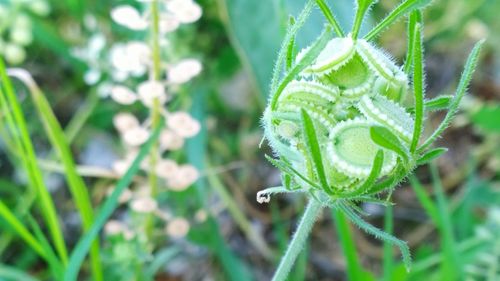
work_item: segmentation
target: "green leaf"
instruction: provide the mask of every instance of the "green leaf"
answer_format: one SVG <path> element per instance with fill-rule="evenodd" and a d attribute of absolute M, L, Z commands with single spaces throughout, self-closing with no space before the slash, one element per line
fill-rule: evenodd
<path fill-rule="evenodd" d="M 357 5 L 356 14 L 354 20 L 354 22 L 352 30 L 352 38 L 354 39 L 358 38 L 358 35 L 364 18 L 370 6 L 377 2 L 379 0 L 358 0 L 356 1 Z"/>
<path fill-rule="evenodd" d="M 423 165 L 428 163 L 435 159 L 436 159 L 448 151 L 448 149 L 446 148 L 436 148 L 427 152 L 423 155 L 417 160 L 417 165 Z"/>
<path fill-rule="evenodd" d="M 263 102 L 269 94 L 269 77 L 272 77 L 273 69 L 273 62 L 279 49 L 282 37 L 281 28 L 281 19 L 280 15 L 281 11 L 277 0 L 271 0 L 264 5 L 258 1 L 236 0 L 218 0 L 220 9 L 221 18 L 226 28 L 231 43 L 237 52 L 244 67 L 250 75 L 256 89 L 260 94 L 259 96 Z M 289 43 L 288 39 L 285 43 Z"/>
<path fill-rule="evenodd" d="M 415 26 L 414 34 L 413 59 L 413 82 L 415 106 L 415 120 L 413 133 L 412 140 L 410 146 L 410 152 L 413 153 L 417 148 L 419 142 L 423 127 L 423 121 L 425 109 L 424 106 L 424 99 L 425 93 L 424 84 L 425 86 L 424 77 L 423 45 L 422 40 L 422 26 L 419 22 Z"/>
<path fill-rule="evenodd" d="M 413 62 L 415 39 L 415 28 L 417 24 L 422 22 L 422 18 L 421 14 L 419 10 L 415 10 L 410 14 L 409 18 L 407 31 L 408 35 L 407 34 L 408 39 L 407 48 L 407 53 L 404 66 L 403 67 L 404 72 L 405 72 L 408 76 L 411 71 L 412 65 L 413 67 Z"/>
<path fill-rule="evenodd" d="M 432 0 L 407 0 L 403 2 L 390 13 L 365 36 L 365 39 L 369 41 L 373 39 L 381 32 L 403 16 L 417 9 L 421 9 L 423 8 L 432 2 Z"/>
<path fill-rule="evenodd" d="M 492 104 L 483 106 L 480 110 L 472 114 L 471 119 L 472 123 L 482 129 L 488 132 L 500 133 L 500 104 Z"/>
<path fill-rule="evenodd" d="M 388 129 L 384 127 L 380 126 L 372 126 L 370 129 L 370 135 L 373 141 L 380 146 L 389 150 L 393 151 L 399 155 L 400 155 L 404 162 L 407 163 L 409 162 L 409 158 L 407 149 L 401 143 L 397 136 Z"/>
<path fill-rule="evenodd" d="M 441 123 L 431 136 L 419 147 L 417 152 L 420 153 L 428 148 L 442 133 L 449 125 L 453 117 L 456 113 L 458 109 L 460 102 L 465 94 L 467 90 L 469 84 L 471 80 L 479 58 L 480 52 L 484 43 L 484 40 L 481 40 L 475 45 L 468 58 L 463 71 L 455 96 L 445 117 Z"/>
<path fill-rule="evenodd" d="M 326 176 L 325 172 L 319 143 L 317 137 L 313 122 L 311 118 L 306 111 L 302 109 L 301 112 L 302 120 L 304 135 L 308 150 L 310 154 L 314 164 L 314 168 L 319 179 L 321 185 L 324 190 L 329 194 L 333 194 L 333 191 L 329 185 Z"/>
<path fill-rule="evenodd" d="M 116 187 L 111 194 L 103 204 L 92 225 L 86 233 L 81 237 L 71 255 L 64 277 L 63 281 L 76 281 L 82 263 L 91 247 L 92 243 L 97 237 L 101 229 L 118 206 L 118 198 L 129 185 L 134 177 L 140 169 L 140 164 L 145 158 L 157 140 L 164 125 L 165 122 L 162 118 L 157 126 L 153 131 L 151 136 L 147 142 L 142 146 L 132 164 L 123 177 L 116 183 Z"/>
<path fill-rule="evenodd" d="M 425 104 L 425 110 L 430 111 L 434 111 L 445 110 L 449 108 L 453 100 L 453 96 L 447 95 L 442 95 L 444 96 L 439 96 L 435 98 L 430 100 L 426 100 L 424 104 Z"/>
<path fill-rule="evenodd" d="M 382 150 L 378 150 L 374 158 L 374 160 L 372 168 L 370 173 L 367 179 L 359 186 L 355 188 L 355 190 L 345 195 L 347 197 L 356 197 L 365 193 L 371 188 L 378 178 L 381 172 L 384 160 L 384 154 Z"/>
<path fill-rule="evenodd" d="M 344 30 L 343 32 L 342 28 L 337 20 L 333 14 L 332 11 L 325 2 L 324 0 L 316 0 L 316 2 L 318 6 L 324 15 L 327 20 L 330 24 L 339 37 L 344 37 L 345 35 Z"/>
<path fill-rule="evenodd" d="M 312 187 L 317 189 L 321 189 L 317 184 L 313 182 L 293 168 L 290 164 L 286 162 L 281 159 L 278 160 L 271 157 L 267 155 L 265 155 L 266 159 L 273 165 L 281 171 L 281 172 L 286 173 L 292 176 L 296 176 L 308 184 Z"/>
<path fill-rule="evenodd" d="M 295 38 L 296 37 L 292 36 L 288 45 L 286 56 L 286 71 L 289 71 L 294 63 L 295 53 Z M 290 16 L 288 25 L 288 29 L 291 29 L 294 24 L 295 24 L 295 20 L 293 16 Z"/>

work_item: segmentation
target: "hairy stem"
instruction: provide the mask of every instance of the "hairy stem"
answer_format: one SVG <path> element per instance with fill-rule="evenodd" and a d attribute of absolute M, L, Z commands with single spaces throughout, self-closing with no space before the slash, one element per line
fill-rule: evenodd
<path fill-rule="evenodd" d="M 316 219 L 321 213 L 322 208 L 322 204 L 316 200 L 310 198 L 310 200 L 303 215 L 294 235 L 292 241 L 291 241 L 285 254 L 282 258 L 278 267 L 273 277 L 272 281 L 282 281 L 286 280 L 289 273 L 297 257 L 302 250 L 305 243 L 314 223 Z"/>

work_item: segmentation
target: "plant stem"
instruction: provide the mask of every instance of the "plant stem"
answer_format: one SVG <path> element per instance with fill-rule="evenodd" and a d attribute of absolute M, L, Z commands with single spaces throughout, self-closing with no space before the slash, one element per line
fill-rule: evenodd
<path fill-rule="evenodd" d="M 322 207 L 321 203 L 314 199 L 310 199 L 310 200 L 303 215 L 294 235 L 292 241 L 291 241 L 285 254 L 282 258 L 278 267 L 273 277 L 272 281 L 285 281 L 297 257 L 303 248 L 305 242 L 309 234 L 316 219 L 321 213 Z"/>
<path fill-rule="evenodd" d="M 159 81 L 161 77 L 161 55 L 159 41 L 159 19 L 160 17 L 158 4 L 158 0 L 154 0 L 151 4 L 152 25 L 151 26 L 151 42 L 153 66 L 151 72 L 151 78 L 156 81 Z M 158 160 L 158 142 L 156 141 L 153 145 L 149 155 L 149 161 L 150 169 L 148 174 L 148 178 L 150 187 L 150 194 L 152 198 L 156 198 L 158 191 L 158 179 L 155 170 Z M 155 98 L 151 110 L 151 117 L 152 127 L 155 128 L 158 124 L 161 118 L 160 111 L 160 104 L 158 98 Z M 145 223 L 146 235 L 149 241 L 151 240 L 154 224 L 154 218 L 152 215 L 148 215 Z"/>

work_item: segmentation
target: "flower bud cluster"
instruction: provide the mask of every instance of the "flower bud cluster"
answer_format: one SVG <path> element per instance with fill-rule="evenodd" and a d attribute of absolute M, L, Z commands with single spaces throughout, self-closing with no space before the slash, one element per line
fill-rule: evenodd
<path fill-rule="evenodd" d="M 33 32 L 32 30 L 33 24 L 29 14 L 33 14 L 39 16 L 47 16 L 50 11 L 50 6 L 46 0 L 31 0 L 29 1 L 15 0 L 9 1 L 0 1 L 0 53 L 6 60 L 9 64 L 20 64 L 26 59 L 26 52 L 25 47 L 32 43 L 33 39 Z"/>
<path fill-rule="evenodd" d="M 362 39 L 355 40 L 347 37 L 331 39 L 313 62 L 288 84 L 276 99 L 277 103 L 268 105 L 264 117 L 266 136 L 275 152 L 281 159 L 286 161 L 297 172 L 292 178 L 292 182 L 301 187 L 312 187 L 310 183 L 319 181 L 318 176 L 314 170 L 314 163 L 302 121 L 301 112 L 305 112 L 312 119 L 329 188 L 336 193 L 356 190 L 371 174 L 378 151 L 383 151 L 383 161 L 377 179 L 394 174 L 403 162 L 395 152 L 382 147 L 375 143 L 370 134 L 371 126 L 382 126 L 394 134 L 404 146 L 409 148 L 413 132 L 414 118 L 403 106 L 402 102 L 408 92 L 408 78 L 386 53 L 376 48 L 370 43 Z M 296 63 L 300 63 L 309 48 L 306 48 L 297 54 Z"/>

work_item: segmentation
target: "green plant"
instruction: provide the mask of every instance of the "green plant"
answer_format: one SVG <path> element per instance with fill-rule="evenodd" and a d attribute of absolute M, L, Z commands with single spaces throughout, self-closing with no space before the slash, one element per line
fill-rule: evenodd
<path fill-rule="evenodd" d="M 472 77 L 482 44 L 478 43 L 471 52 L 454 97 L 439 97 L 434 100 L 425 100 L 421 10 L 431 1 L 404 1 L 362 38 L 358 38 L 361 24 L 366 13 L 376 1 L 357 0 L 357 11 L 351 33 L 345 36 L 334 16 L 323 1 L 316 1 L 329 23 L 314 44 L 294 55 L 294 39 L 300 27 L 304 24 L 314 5 L 314 1 L 309 1 L 295 22 L 291 21 L 276 63 L 274 75 L 271 84 L 271 95 L 262 120 L 266 138 L 278 158 L 268 157 L 269 161 L 281 170 L 283 186 L 266 189 L 257 194 L 258 203 L 269 202 L 271 194 L 283 192 L 301 192 L 309 196 L 309 204 L 286 251 L 272 280 L 285 280 L 315 221 L 325 206 L 339 211 L 360 228 L 387 242 L 399 247 L 408 271 L 411 265 L 410 252 L 406 243 L 367 223 L 361 217 L 356 202 L 370 202 L 388 204 L 392 190 L 418 166 L 425 164 L 447 151 L 443 148 L 430 149 L 431 145 L 442 133 L 453 117 Z M 376 48 L 371 41 L 381 32 L 398 19 L 409 13 L 408 53 L 404 67 L 398 67 L 386 53 Z M 445 118 L 434 132 L 425 139 L 421 139 L 425 113 L 437 109 L 448 109 Z M 412 80 L 413 105 L 406 104 L 410 72 Z M 381 192 L 390 192 L 386 199 L 379 199 Z M 338 37 L 332 39 L 332 27 Z"/>

